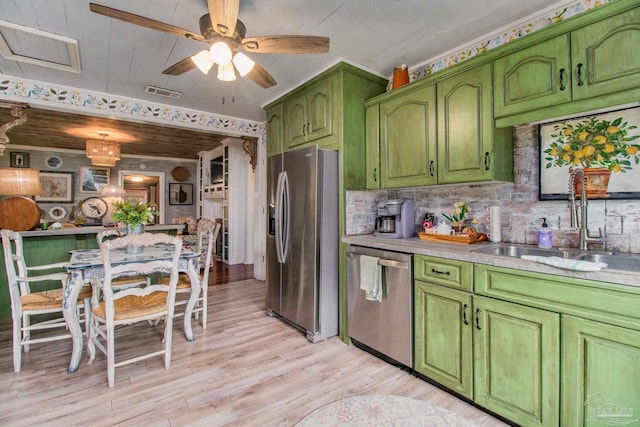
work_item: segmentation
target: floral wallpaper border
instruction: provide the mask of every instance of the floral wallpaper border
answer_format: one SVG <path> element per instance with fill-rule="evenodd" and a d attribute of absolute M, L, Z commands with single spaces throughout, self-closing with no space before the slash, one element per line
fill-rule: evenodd
<path fill-rule="evenodd" d="M 258 122 L 200 111 L 153 103 L 136 99 L 123 97 L 105 93 L 18 78 L 11 76 L 0 74 L 0 97 L 6 97 L 19 102 L 24 102 L 44 106 L 54 104 L 74 110 L 90 111 L 95 114 L 113 117 L 114 115 L 125 119 L 140 119 L 159 123 L 170 124 L 201 130 L 213 130 L 235 136 L 239 135 L 261 137 L 265 132 L 265 126 L 264 122 Z"/>
<path fill-rule="evenodd" d="M 410 71 L 410 81 L 414 81 L 431 75 L 446 68 L 483 53 L 518 39 L 536 31 L 582 13 L 615 0 L 579 0 L 556 9 L 552 12 L 533 17 L 526 22 L 518 25 L 506 31 L 495 32 L 478 42 L 462 47 L 454 53 L 442 57 L 430 62 L 418 66 L 414 69 Z M 391 89 L 391 79 L 388 88 Z"/>

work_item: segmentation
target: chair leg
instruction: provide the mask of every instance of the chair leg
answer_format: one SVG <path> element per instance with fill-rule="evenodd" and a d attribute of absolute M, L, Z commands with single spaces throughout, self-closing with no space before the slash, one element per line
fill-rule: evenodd
<path fill-rule="evenodd" d="M 207 321 L 208 301 L 208 286 L 204 285 L 201 290 L 202 294 L 202 329 L 206 329 L 207 325 Z"/>
<path fill-rule="evenodd" d="M 163 340 L 165 344 L 164 348 L 165 352 L 164 357 L 165 355 L 165 370 L 170 368 L 171 359 L 172 339 L 172 331 L 173 321 L 165 321 L 165 325 L 164 338 Z M 169 319 L 172 320 L 172 317 Z"/>
<path fill-rule="evenodd" d="M 114 385 L 115 381 L 115 351 L 114 334 L 115 332 L 113 327 L 109 328 L 109 326 L 106 331 L 107 335 L 107 359 L 108 381 L 108 385 L 111 389 Z"/>
<path fill-rule="evenodd" d="M 30 340 L 30 316 L 23 313 L 22 318 L 22 326 L 24 329 L 21 339 L 28 341 Z M 28 343 L 24 345 L 24 350 L 27 354 L 30 350 L 30 343 L 29 345 Z"/>
<path fill-rule="evenodd" d="M 88 339 L 89 339 L 91 324 L 91 313 L 92 315 L 91 306 L 91 298 L 85 298 L 83 301 L 84 305 L 83 307 L 85 319 L 85 334 L 87 338 Z"/>
<path fill-rule="evenodd" d="M 96 355 L 95 346 L 96 348 L 95 341 L 97 338 L 98 334 L 96 329 L 98 326 L 96 319 L 91 319 L 91 322 L 89 326 L 87 342 L 87 350 L 89 358 L 88 363 L 91 364 L 94 360 Z"/>
<path fill-rule="evenodd" d="M 14 372 L 18 373 L 21 369 L 22 338 L 22 316 L 14 316 L 13 321 L 13 356 Z"/>

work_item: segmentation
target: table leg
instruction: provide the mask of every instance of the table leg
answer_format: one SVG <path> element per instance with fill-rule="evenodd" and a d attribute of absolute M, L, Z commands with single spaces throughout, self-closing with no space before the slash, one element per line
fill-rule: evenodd
<path fill-rule="evenodd" d="M 191 342 L 195 340 L 192 328 L 192 321 L 193 311 L 197 303 L 200 293 L 200 277 L 196 270 L 196 263 L 189 259 L 187 273 L 189 277 L 191 285 L 191 292 L 189 300 L 185 310 L 184 319 L 184 330 L 186 339 Z"/>
<path fill-rule="evenodd" d="M 77 314 L 77 299 L 84 282 L 81 271 L 73 269 L 70 283 L 66 287 L 64 292 L 62 305 L 63 309 L 63 314 L 68 328 L 72 337 L 72 354 L 70 364 L 67 370 L 68 374 L 73 374 L 78 369 L 82 353 L 83 343 L 83 334 Z M 84 309 L 90 310 L 89 307 Z"/>

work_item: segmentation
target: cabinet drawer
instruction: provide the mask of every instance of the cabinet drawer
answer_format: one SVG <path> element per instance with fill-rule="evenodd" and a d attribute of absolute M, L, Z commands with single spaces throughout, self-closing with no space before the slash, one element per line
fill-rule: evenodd
<path fill-rule="evenodd" d="M 423 280 L 428 282 L 466 291 L 471 292 L 473 287 L 473 264 L 468 262 L 419 255 L 414 256 L 414 279 L 419 280 Z"/>

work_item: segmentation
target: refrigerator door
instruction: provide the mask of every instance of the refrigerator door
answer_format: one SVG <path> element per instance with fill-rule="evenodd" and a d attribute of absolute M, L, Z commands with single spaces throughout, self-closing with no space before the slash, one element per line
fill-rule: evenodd
<path fill-rule="evenodd" d="M 277 313 L 281 313 L 280 299 L 281 301 L 281 263 L 278 262 L 278 248 L 276 246 L 276 238 L 281 235 L 281 225 L 277 221 L 278 216 L 277 212 L 282 208 L 281 198 L 277 193 L 279 178 L 282 171 L 282 155 L 268 157 L 267 166 L 267 197 L 268 211 L 267 220 L 266 259 L 266 278 L 267 286 L 266 309 Z"/>
<path fill-rule="evenodd" d="M 285 256 L 285 262 L 282 270 L 281 315 L 308 331 L 318 331 L 318 273 L 319 255 L 318 224 L 318 153 L 316 146 L 284 153 L 283 168 L 286 178 L 284 199 L 289 207 L 284 210 L 285 219 L 282 223 L 289 228 L 283 232 L 283 244 Z"/>

